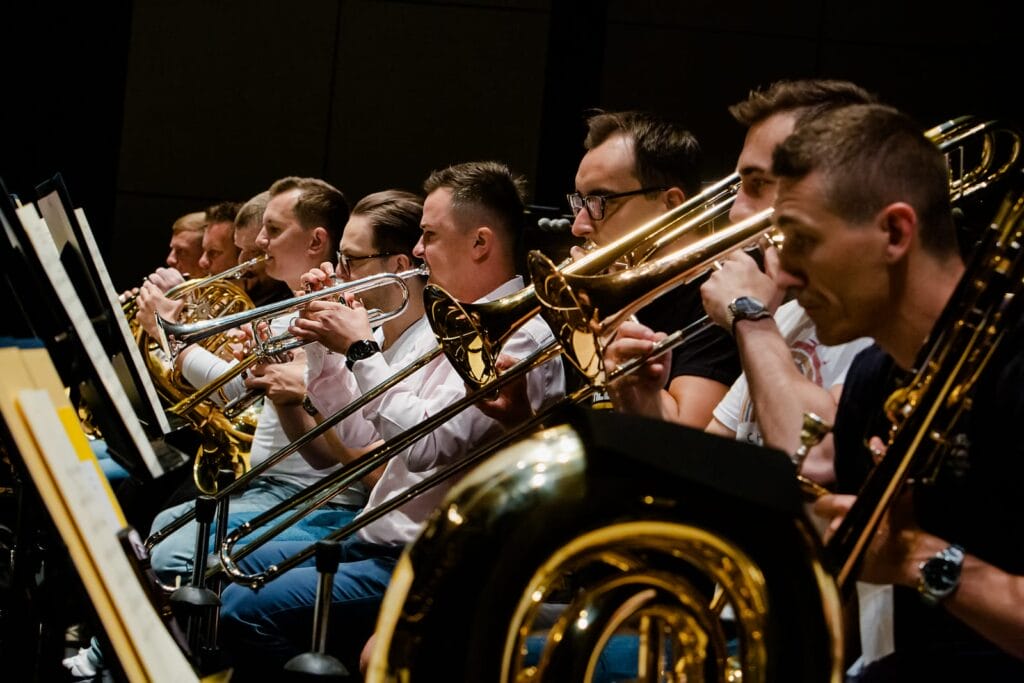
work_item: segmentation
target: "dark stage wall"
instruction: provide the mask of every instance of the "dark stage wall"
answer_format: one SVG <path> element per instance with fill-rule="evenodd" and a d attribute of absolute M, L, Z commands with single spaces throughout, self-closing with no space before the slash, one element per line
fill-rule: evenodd
<path fill-rule="evenodd" d="M 852 79 L 929 125 L 967 112 L 1024 120 L 1020 100 L 1000 74 L 1012 69 L 1010 50 L 1020 24 L 1013 3 L 985 0 L 963 6 L 955 16 L 938 13 L 930 3 L 825 0 L 784 2 L 485 0 L 451 2 L 360 0 L 141 0 L 104 3 L 38 3 L 22 10 L 6 27 L 6 64 L 12 65 L 4 106 L 6 140 L 0 160 L 0 177 L 22 194 L 53 171 L 63 171 L 74 198 L 85 208 L 106 252 L 115 283 L 127 288 L 164 260 L 172 219 L 222 199 L 245 200 L 285 174 L 320 176 L 339 186 L 352 200 L 389 186 L 416 190 L 430 169 L 482 157 L 505 160 L 529 178 L 536 204 L 563 204 L 581 151 L 583 113 L 589 107 L 653 109 L 679 117 L 699 136 L 706 150 L 708 181 L 729 172 L 743 135 L 725 109 L 752 89 L 777 79 L 818 76 Z"/>

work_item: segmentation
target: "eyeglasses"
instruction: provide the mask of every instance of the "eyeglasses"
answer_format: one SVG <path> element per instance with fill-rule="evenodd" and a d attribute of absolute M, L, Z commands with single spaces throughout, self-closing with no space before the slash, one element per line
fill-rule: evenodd
<path fill-rule="evenodd" d="M 566 195 L 569 205 L 574 217 L 585 207 L 591 220 L 602 220 L 605 215 L 607 201 L 637 195 L 663 191 L 668 187 L 661 186 L 659 187 L 647 187 L 625 192 L 607 194 L 581 195 L 578 191 Z"/>
<path fill-rule="evenodd" d="M 384 252 L 366 255 L 350 256 L 338 251 L 336 253 L 337 261 L 343 272 L 351 272 L 351 268 L 354 263 L 376 258 L 380 258 L 395 255 L 395 252 Z"/>

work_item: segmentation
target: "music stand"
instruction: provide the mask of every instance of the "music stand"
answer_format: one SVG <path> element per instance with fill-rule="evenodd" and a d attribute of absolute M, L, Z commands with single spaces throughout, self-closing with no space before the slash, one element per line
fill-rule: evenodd
<path fill-rule="evenodd" d="M 62 263 L 91 319 L 102 344 L 149 438 L 154 439 L 170 432 L 171 427 L 118 300 L 118 296 L 83 211 L 74 207 L 62 176 L 58 174 L 36 186 L 37 198 L 36 205 L 53 238 Z"/>
<path fill-rule="evenodd" d="M 42 340 L 65 386 L 77 388 L 103 434 L 112 458 L 132 475 L 141 480 L 155 479 L 188 460 L 185 454 L 171 447 L 161 438 L 152 438 L 146 433 L 94 328 L 94 324 L 62 262 L 49 229 L 32 204 L 16 208 L 0 178 L 0 263 L 26 319 L 37 337 Z"/>

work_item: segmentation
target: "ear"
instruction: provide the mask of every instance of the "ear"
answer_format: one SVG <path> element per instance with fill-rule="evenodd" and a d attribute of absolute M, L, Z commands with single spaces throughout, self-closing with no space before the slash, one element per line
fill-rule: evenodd
<path fill-rule="evenodd" d="M 683 203 L 686 199 L 685 191 L 678 187 L 671 187 L 666 191 L 664 200 L 667 211 Z"/>
<path fill-rule="evenodd" d="M 312 229 L 309 233 L 308 250 L 311 256 L 318 256 L 318 262 L 324 260 L 321 256 L 327 254 L 329 250 L 328 246 L 330 242 L 330 237 L 328 231 L 323 226 L 319 226 Z"/>
<path fill-rule="evenodd" d="M 494 248 L 495 242 L 495 235 L 493 230 L 487 226 L 480 226 L 472 232 L 473 242 L 471 247 L 473 255 L 476 260 L 483 260 L 490 252 Z"/>
<path fill-rule="evenodd" d="M 882 209 L 879 215 L 879 228 L 885 233 L 886 243 L 885 250 L 888 263 L 894 263 L 904 258 L 914 240 L 919 227 L 916 211 L 909 204 L 898 202 L 889 205 Z"/>
<path fill-rule="evenodd" d="M 398 272 L 406 271 L 411 269 L 411 260 L 409 256 L 405 254 L 398 254 L 396 257 L 396 263 L 398 268 Z"/>

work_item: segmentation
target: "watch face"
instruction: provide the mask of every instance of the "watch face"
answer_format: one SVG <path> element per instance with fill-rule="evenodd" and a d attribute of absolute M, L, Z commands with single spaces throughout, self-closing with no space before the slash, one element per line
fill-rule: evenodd
<path fill-rule="evenodd" d="M 762 302 L 752 297 L 744 296 L 737 298 L 731 305 L 734 314 L 737 319 L 749 319 L 763 316 L 767 314 L 766 308 Z"/>
<path fill-rule="evenodd" d="M 932 558 L 924 564 L 921 570 L 923 579 L 928 587 L 937 591 L 942 591 L 951 589 L 957 585 L 960 574 L 960 565 L 950 560 L 941 558 Z"/>

